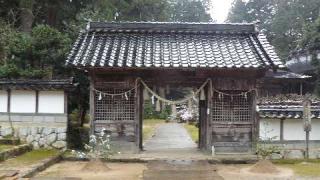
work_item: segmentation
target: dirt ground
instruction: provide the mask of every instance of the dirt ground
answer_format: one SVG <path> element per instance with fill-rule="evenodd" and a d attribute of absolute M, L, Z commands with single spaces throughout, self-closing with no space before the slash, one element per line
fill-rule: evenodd
<path fill-rule="evenodd" d="M 87 162 L 71 161 L 64 161 L 50 167 L 36 176 L 35 179 L 40 178 L 38 179 L 50 178 L 48 179 L 63 178 L 96 179 L 121 180 L 139 180 L 143 179 L 143 171 L 148 169 L 147 164 L 139 163 L 108 163 L 108 167 L 112 170 L 100 173 L 84 172 L 81 170 Z M 258 174 L 250 172 L 249 169 L 252 165 L 216 165 L 212 164 L 213 169 L 216 169 L 219 176 L 226 180 L 286 180 L 307 180 L 320 179 L 320 177 L 305 177 L 294 175 L 293 170 L 289 168 L 286 168 L 278 166 L 277 167 L 280 171 L 279 173 L 273 174 L 268 173 Z"/>
<path fill-rule="evenodd" d="M 108 167 L 112 170 L 106 172 L 96 173 L 85 172 L 81 171 L 86 162 L 72 162 L 64 161 L 50 167 L 46 170 L 38 174 L 36 177 L 57 178 L 65 177 L 70 178 L 80 178 L 83 180 L 89 179 L 87 180 L 97 179 L 95 180 L 103 179 L 105 180 L 107 176 L 108 178 L 106 179 L 111 180 L 137 180 L 142 179 L 142 173 L 145 168 L 146 170 L 146 168 L 145 164 L 139 163 L 108 163 Z"/>
<path fill-rule="evenodd" d="M 256 173 L 252 173 L 249 169 L 252 165 L 219 165 L 217 166 L 218 172 L 218 174 L 224 178 L 226 180 L 255 180 L 259 179 L 260 180 L 286 180 L 297 179 L 294 175 L 292 170 L 287 168 L 283 168 L 277 167 L 279 169 L 279 173 L 275 174 L 267 173 L 260 174 Z"/>

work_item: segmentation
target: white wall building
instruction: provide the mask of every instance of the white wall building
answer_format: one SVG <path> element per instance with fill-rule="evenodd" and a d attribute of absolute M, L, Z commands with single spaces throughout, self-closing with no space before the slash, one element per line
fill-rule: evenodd
<path fill-rule="evenodd" d="M 67 107 L 67 90 L 73 89 L 74 86 L 71 80 L 52 80 L 48 81 L 38 80 L 19 80 L 13 81 L 8 80 L 4 81 L 0 81 L 0 138 L 12 135 L 18 137 L 22 140 L 32 144 L 35 148 L 42 147 L 49 147 L 62 148 L 66 147 L 66 136 L 68 116 Z M 13 125 L 14 131 L 12 129 L 11 124 Z"/>

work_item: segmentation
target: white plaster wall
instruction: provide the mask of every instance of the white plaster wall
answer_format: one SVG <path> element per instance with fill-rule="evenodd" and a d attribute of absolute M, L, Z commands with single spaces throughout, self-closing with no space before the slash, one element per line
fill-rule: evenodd
<path fill-rule="evenodd" d="M 280 120 L 278 119 L 261 119 L 260 121 L 260 125 L 259 130 L 260 138 L 264 140 L 269 140 L 269 138 L 274 138 L 271 140 L 280 140 Z"/>
<path fill-rule="evenodd" d="M 284 140 L 304 140 L 305 138 L 305 133 L 303 129 L 303 121 L 300 119 L 287 119 L 285 120 L 284 121 L 284 130 L 283 134 Z"/>
<path fill-rule="evenodd" d="M 21 90 L 14 90 L 12 91 L 11 92 L 11 97 L 10 108 L 11 112 L 16 113 L 35 113 L 36 105 L 36 93 L 35 91 Z"/>
<path fill-rule="evenodd" d="M 7 110 L 8 96 L 7 91 L 0 91 L 0 112 L 7 112 Z"/>
<path fill-rule="evenodd" d="M 64 92 L 62 91 L 40 91 L 39 94 L 39 101 L 38 112 L 41 113 L 64 113 Z"/>
<path fill-rule="evenodd" d="M 310 140 L 320 140 L 320 119 L 312 119 L 312 129 L 310 133 Z"/>

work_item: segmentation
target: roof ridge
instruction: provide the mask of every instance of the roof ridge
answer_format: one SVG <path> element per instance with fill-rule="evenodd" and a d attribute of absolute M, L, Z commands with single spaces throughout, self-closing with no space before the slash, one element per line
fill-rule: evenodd
<path fill-rule="evenodd" d="M 180 31 L 184 32 L 188 31 L 195 32 L 193 31 L 199 32 L 204 31 L 202 32 L 214 31 L 229 32 L 252 33 L 257 33 L 256 29 L 255 24 L 251 23 L 216 23 L 206 22 L 208 23 L 202 22 L 89 22 L 86 29 L 88 31 L 98 30 L 121 31 L 144 31 L 161 32 L 166 31 L 176 32 Z"/>

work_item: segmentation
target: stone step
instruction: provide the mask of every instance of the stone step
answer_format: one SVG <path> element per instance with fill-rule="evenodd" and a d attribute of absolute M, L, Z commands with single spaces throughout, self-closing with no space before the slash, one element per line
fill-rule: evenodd
<path fill-rule="evenodd" d="M 148 162 L 147 167 L 151 170 L 209 170 L 213 171 L 216 170 L 215 166 L 208 163 L 208 161 L 204 160 L 161 160 L 157 161 L 152 161 Z"/>
<path fill-rule="evenodd" d="M 20 143 L 20 139 L 14 138 L 4 138 L 0 139 L 0 144 L 9 145 L 19 145 Z"/>
<path fill-rule="evenodd" d="M 28 144 L 21 144 L 23 145 L 19 145 L 13 148 L 0 152 L 0 162 L 3 161 L 4 161 L 10 158 L 14 158 L 15 157 L 23 154 L 32 150 L 32 146 Z"/>
<path fill-rule="evenodd" d="M 146 180 L 223 180 L 223 178 L 222 177 L 218 175 L 216 171 L 208 170 L 183 170 L 179 169 L 181 170 L 145 170 L 143 173 L 143 179 Z"/>

